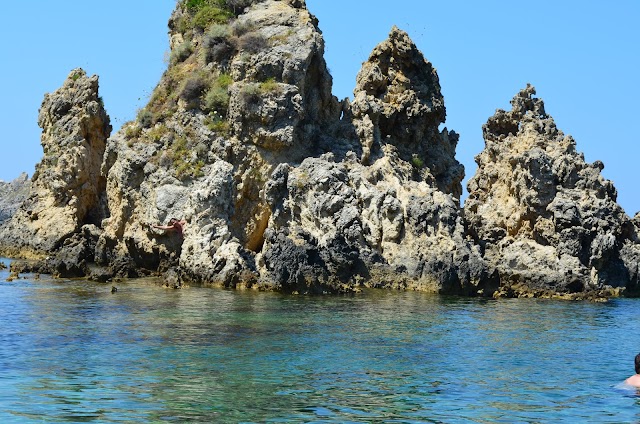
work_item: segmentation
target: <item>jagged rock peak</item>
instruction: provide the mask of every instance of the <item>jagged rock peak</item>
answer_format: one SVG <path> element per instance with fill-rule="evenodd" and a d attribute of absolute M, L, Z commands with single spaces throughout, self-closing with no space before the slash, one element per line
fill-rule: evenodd
<path fill-rule="evenodd" d="M 552 117 L 546 114 L 542 100 L 533 97 L 535 90 L 530 84 L 511 100 L 511 111 L 498 110 L 483 127 L 486 148 L 476 157 L 478 168 L 476 175 L 468 183 L 469 196 L 465 203 L 465 215 L 480 244 L 485 247 L 485 258 L 499 269 L 503 282 L 518 283 L 538 288 L 542 287 L 573 291 L 599 288 L 604 285 L 623 286 L 629 281 L 630 276 L 620 256 L 620 248 L 627 238 L 628 219 L 616 201 L 616 191 L 612 183 L 601 176 L 602 162 L 586 163 L 583 154 L 577 152 L 575 140 L 558 129 Z"/>
<path fill-rule="evenodd" d="M 39 114 L 38 122 L 43 131 L 41 138 L 44 155 L 34 174 L 29 197 L 12 218 L 0 231 L 0 245 L 21 246 L 12 252 L 12 256 L 24 256 L 48 253 L 54 250 L 68 237 L 86 223 L 96 223 L 100 220 L 99 201 L 104 192 L 106 182 L 100 171 L 106 143 L 111 131 L 110 121 L 98 92 L 98 76 L 88 77 L 85 71 L 79 68 L 71 71 L 61 88 L 45 95 Z"/>
<path fill-rule="evenodd" d="M 424 57 L 407 33 L 394 26 L 387 40 L 376 46 L 358 74 L 351 111 L 354 125 L 362 146 L 362 162 L 366 164 L 380 156 L 384 145 L 393 145 L 401 159 L 411 162 L 420 168 L 425 180 L 434 179 L 438 189 L 459 197 L 462 191 L 460 182 L 464 176 L 464 167 L 454 158 L 458 135 L 445 129 L 441 132 L 437 127 L 445 121 L 446 111 L 436 70 Z"/>
<path fill-rule="evenodd" d="M 397 102 L 401 105 L 407 101 L 405 95 L 408 90 L 419 99 L 424 106 L 428 107 L 427 112 L 439 123 L 445 122 L 446 112 L 437 73 L 431 63 L 425 59 L 422 53 L 411 39 L 407 33 L 394 26 L 390 32 L 388 39 L 376 46 L 363 66 L 357 77 L 357 84 L 353 94 L 357 96 L 361 91 L 387 103 L 392 104 Z"/>

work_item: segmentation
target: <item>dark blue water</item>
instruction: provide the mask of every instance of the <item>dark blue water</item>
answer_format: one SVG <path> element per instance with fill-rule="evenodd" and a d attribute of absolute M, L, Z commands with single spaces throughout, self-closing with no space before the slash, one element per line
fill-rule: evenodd
<path fill-rule="evenodd" d="M 268 422 L 441 423 L 637 422 L 640 418 L 640 397 L 615 386 L 633 372 L 633 356 L 640 351 L 640 301 L 622 299 L 603 304 L 559 301 L 458 299 L 414 293 L 372 292 L 350 297 L 293 297 L 269 293 L 228 291 L 197 288 L 169 291 L 147 280 L 118 283 L 118 293 L 111 294 L 109 286 L 83 281 L 21 279 L 6 283 L 7 271 L 0 271 L 0 422 Z"/>

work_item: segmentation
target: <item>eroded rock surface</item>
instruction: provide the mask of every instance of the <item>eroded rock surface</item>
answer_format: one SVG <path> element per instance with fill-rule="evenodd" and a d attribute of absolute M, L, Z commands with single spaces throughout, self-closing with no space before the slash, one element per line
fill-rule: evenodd
<path fill-rule="evenodd" d="M 437 73 L 405 32 L 394 26 L 387 40 L 377 46 L 359 72 L 353 100 L 350 108 L 356 130 L 363 147 L 362 162 L 369 163 L 382 154 L 382 145 L 393 145 L 399 157 L 423 169 L 425 178 L 432 178 L 437 188 L 446 193 L 451 193 L 459 199 L 462 191 L 460 182 L 464 177 L 464 168 L 455 158 L 455 149 L 459 138 L 455 132 L 439 131 L 438 126 L 445 122 L 446 111 Z"/>
<path fill-rule="evenodd" d="M 522 285 L 532 290 L 550 290 L 560 292 L 576 292 L 601 289 L 606 286 L 623 287 L 638 278 L 631 275 L 620 254 L 621 248 L 629 243 L 631 225 L 623 210 L 616 202 L 617 193 L 612 183 L 601 176 L 603 165 L 599 160 L 592 164 L 586 163 L 582 154 L 577 152 L 575 140 L 558 129 L 554 121 L 545 111 L 542 100 L 534 97 L 535 88 L 528 86 L 513 98 L 511 111 L 498 110 L 483 127 L 486 148 L 476 157 L 478 171 L 468 184 L 469 196 L 465 203 L 465 215 L 483 250 L 485 259 L 498 269 L 503 285 Z"/>
<path fill-rule="evenodd" d="M 32 179 L 30 194 L 11 219 L 0 228 L 0 252 L 5 255 L 20 257 L 44 256 L 59 249 L 65 241 L 79 231 L 84 224 L 98 224 L 105 211 L 100 199 L 104 196 L 105 180 L 100 171 L 107 138 L 112 130 L 98 91 L 98 76 L 89 77 L 82 69 L 75 69 L 69 74 L 61 89 L 46 95 L 40 110 L 38 122 L 43 131 L 41 141 L 45 156 L 36 167 L 36 172 Z"/>
<path fill-rule="evenodd" d="M 170 21 L 172 60 L 143 116 L 110 139 L 103 168 L 107 183 L 110 217 L 103 222 L 104 231 L 98 243 L 96 259 L 120 276 L 179 267 L 181 277 L 191 282 L 234 287 L 260 287 L 302 292 L 348 291 L 359 285 L 398 287 L 477 294 L 498 283 L 466 236 L 457 200 L 464 169 L 455 159 L 456 134 L 438 130 L 446 115 L 436 72 L 405 33 L 394 27 L 388 40 L 378 46 L 358 77 L 355 102 L 338 102 L 331 94 L 331 79 L 323 59 L 324 43 L 316 22 L 303 1 L 264 0 L 250 3 L 227 24 L 214 23 L 205 28 L 189 28 L 197 13 L 180 3 Z M 149 228 L 150 223 L 165 222 L 171 217 L 187 220 L 183 238 Z M 378 138 L 368 140 L 363 129 L 369 120 Z"/>
<path fill-rule="evenodd" d="M 88 78 L 82 70 L 73 71 L 61 89 L 45 98 L 40 115 L 45 155 L 34 176 L 30 196 L 0 231 L 0 255 L 47 258 L 28 264 L 16 264 L 16 271 L 50 272 L 62 276 L 89 276 L 97 281 L 162 273 L 169 287 L 185 287 L 189 284 L 268 289 L 302 293 L 349 292 L 367 286 L 470 295 L 531 296 L 598 299 L 618 294 L 618 286 L 637 292 L 640 269 L 640 218 L 629 219 L 616 202 L 615 187 L 601 176 L 602 163 L 586 164 L 573 139 L 559 131 L 530 86 L 513 98 L 511 111 L 499 110 L 484 126 L 486 148 L 477 158 L 479 172 L 471 179 L 464 212 L 459 206 L 464 168 L 454 157 L 459 135 L 441 127 L 447 115 L 437 73 L 407 35 L 396 27 L 373 51 L 357 77 L 353 100 L 338 101 L 331 93 L 332 81 L 323 58 L 324 42 L 316 20 L 302 0 L 235 0 L 231 1 L 178 2 L 169 22 L 171 51 L 168 68 L 139 116 L 107 140 L 111 129 L 97 92 L 97 77 Z M 173 217 L 185 225 L 161 230 L 153 224 L 167 224 Z"/>
<path fill-rule="evenodd" d="M 180 2 L 170 21 L 172 61 L 144 112 L 149 116 L 127 126 L 110 140 L 103 169 L 107 179 L 107 195 L 111 216 L 103 222 L 105 230 L 98 245 L 98 263 L 111 265 L 116 273 L 127 275 L 139 273 L 141 269 L 162 271 L 179 265 L 183 277 L 197 283 L 230 286 L 254 284 L 258 278 L 254 255 L 261 250 L 271 211 L 262 192 L 269 175 L 279 163 L 300 160 L 317 152 L 322 130 L 340 117 L 340 105 L 331 94 L 331 79 L 323 59 L 324 43 L 315 18 L 309 13 L 303 1 L 245 1 L 247 7 L 233 10 L 238 16 L 225 23 L 211 23 L 206 28 L 190 27 L 199 14 Z M 150 229 L 149 224 L 168 221 L 172 217 L 187 220 L 183 239 L 172 233 Z"/>
<path fill-rule="evenodd" d="M 0 181 L 0 225 L 13 216 L 22 203 L 28 196 L 30 188 L 30 181 L 26 173 L 22 173 L 19 177 L 10 182 L 4 182 Z"/>
<path fill-rule="evenodd" d="M 339 134 L 348 139 L 348 134 L 355 138 L 351 143 L 352 149 L 343 156 L 341 150 L 305 160 L 299 165 L 291 164 L 278 166 L 266 188 L 266 196 L 272 211 L 263 254 L 258 257 L 262 275 L 283 286 L 299 291 L 324 288 L 347 289 L 355 284 L 377 287 L 413 288 L 426 291 L 469 294 L 490 293 L 497 287 L 497 277 L 481 258 L 479 250 L 466 238 L 462 215 L 458 205 L 463 168 L 455 159 L 456 133 L 437 130 L 445 118 L 445 109 L 436 72 L 424 58 L 406 33 L 394 27 L 387 40 L 376 47 L 358 76 L 354 103 L 345 105 L 345 116 L 352 126 L 350 132 L 338 124 Z"/>

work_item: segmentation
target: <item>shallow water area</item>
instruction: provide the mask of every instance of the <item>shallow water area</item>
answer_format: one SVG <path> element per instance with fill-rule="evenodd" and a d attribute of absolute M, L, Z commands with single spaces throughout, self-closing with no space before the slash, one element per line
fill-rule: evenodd
<path fill-rule="evenodd" d="M 412 292 L 367 291 L 361 295 L 310 297 L 201 288 L 166 289 L 150 281 L 138 280 L 117 283 L 118 292 L 112 294 L 110 285 L 79 280 L 19 279 L 7 283 L 8 269 L 0 271 L 0 422 L 387 422 L 392 423 L 637 422 L 640 418 L 640 399 L 635 391 L 617 385 L 633 372 L 633 357 L 640 349 L 639 300 L 619 299 L 604 303 L 527 300 L 488 300 L 444 297 Z"/>

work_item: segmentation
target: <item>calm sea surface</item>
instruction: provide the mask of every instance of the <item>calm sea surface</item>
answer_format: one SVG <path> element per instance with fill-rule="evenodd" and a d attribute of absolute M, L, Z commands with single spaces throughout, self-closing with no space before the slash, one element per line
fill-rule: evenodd
<path fill-rule="evenodd" d="M 6 283 L 7 271 L 0 271 L 0 423 L 59 422 L 170 422 L 459 423 L 570 423 L 619 423 L 640 421 L 640 396 L 616 386 L 633 371 L 633 356 L 640 351 L 640 300 L 617 300 L 604 304 L 530 300 L 485 300 L 442 297 L 418 293 L 372 292 L 347 297 L 297 297 L 274 294 L 198 288 L 170 290 L 142 280 L 116 284 L 119 292 L 111 294 L 111 286 L 82 281 L 21 279 Z"/>

